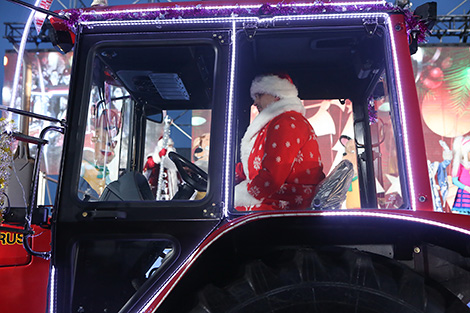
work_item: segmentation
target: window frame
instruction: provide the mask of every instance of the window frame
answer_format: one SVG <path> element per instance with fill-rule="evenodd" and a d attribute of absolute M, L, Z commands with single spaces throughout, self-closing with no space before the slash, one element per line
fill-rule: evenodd
<path fill-rule="evenodd" d="M 397 90 L 396 85 L 396 74 L 394 70 L 392 53 L 391 40 L 387 30 L 388 24 L 384 23 L 377 26 L 382 32 L 382 36 L 380 44 L 383 48 L 383 65 L 380 74 L 376 74 L 375 78 L 360 97 L 348 97 L 352 101 L 354 110 L 353 115 L 355 138 L 361 130 L 357 129 L 357 125 L 362 125 L 362 130 L 365 134 L 365 143 L 366 147 L 363 151 L 366 157 L 371 162 L 364 162 L 360 165 L 359 150 L 358 153 L 358 173 L 360 184 L 360 189 L 361 209 L 380 209 L 378 203 L 378 195 L 376 186 L 371 141 L 371 130 L 368 121 L 369 115 L 367 102 L 368 98 L 372 93 L 382 74 L 386 77 L 391 108 L 390 113 L 394 140 L 396 151 L 397 164 L 401 190 L 401 195 L 403 202 L 399 209 L 407 209 L 410 207 L 409 196 L 407 192 L 408 183 L 404 161 L 404 155 L 402 137 L 401 119 L 399 114 Z M 241 127 L 238 124 L 235 132 L 237 135 L 235 154 L 240 156 L 239 146 L 239 142 L 247 127 Z M 294 32 L 299 31 L 303 32 L 310 28 L 316 31 L 322 30 L 322 26 L 313 24 L 303 27 L 286 29 L 285 32 Z M 249 110 L 236 107 L 237 111 L 235 112 L 236 116 L 241 116 L 242 113 L 246 115 Z M 238 96 L 239 92 L 235 92 L 235 103 L 240 102 L 240 98 L 244 100 L 247 97 Z M 230 213 L 237 214 L 248 214 L 253 212 L 239 212 L 232 208 Z M 275 32 L 280 30 L 260 29 L 257 33 L 273 31 Z M 235 82 L 235 90 L 244 89 L 238 86 L 239 78 Z M 242 31 L 239 31 L 236 39 L 240 41 L 239 37 Z M 241 117 L 234 118 L 240 124 Z M 233 171 L 237 161 L 233 160 Z M 239 59 L 241 54 L 239 51 L 236 58 Z M 237 75 L 240 70 L 237 68 Z"/>
<path fill-rule="evenodd" d="M 75 79 L 82 81 L 78 87 L 76 81 L 72 88 L 79 95 L 74 102 L 75 110 L 69 110 L 72 115 L 80 107 L 80 113 L 74 117 L 72 122 L 80 131 L 74 134 L 75 143 L 80 143 L 74 148 L 77 152 L 73 159 L 73 166 L 76 170 L 68 171 L 72 182 L 63 194 L 62 201 L 74 203 L 73 208 L 62 217 L 66 219 L 98 218 L 94 212 L 100 211 L 107 212 L 117 212 L 109 214 L 114 218 L 120 211 L 124 211 L 125 220 L 135 220 L 170 219 L 178 216 L 178 219 L 221 219 L 221 207 L 214 204 L 221 202 L 222 187 L 220 183 L 222 170 L 222 160 L 216 160 L 217 155 L 222 155 L 224 139 L 225 120 L 214 116 L 226 116 L 224 106 L 215 105 L 222 101 L 227 101 L 228 77 L 229 67 L 224 66 L 229 61 L 229 46 L 221 43 L 213 36 L 213 32 L 205 31 L 186 33 L 160 33 L 156 36 L 150 32 L 144 33 L 139 36 L 128 35 L 124 42 L 121 34 L 115 34 L 117 38 L 112 38 L 113 34 L 101 35 L 81 35 L 79 48 L 87 49 L 87 54 L 80 54 L 80 60 L 74 60 L 75 64 L 85 64 L 86 69 L 81 71 L 83 76 Z M 154 47 L 162 46 L 197 45 L 204 45 L 210 47 L 214 52 L 213 92 L 212 97 L 212 116 L 211 135 L 214 139 L 210 143 L 211 167 L 208 174 L 210 178 L 207 195 L 201 200 L 147 201 L 102 201 L 88 202 L 80 200 L 77 193 L 80 174 L 80 164 L 82 159 L 86 120 L 88 116 L 89 98 L 91 90 L 92 70 L 95 56 L 100 47 L 117 46 L 141 46 L 150 45 Z M 210 206 L 212 210 L 203 210 Z M 222 31 L 226 34 L 230 31 Z M 93 213 L 91 218 L 89 213 Z"/>

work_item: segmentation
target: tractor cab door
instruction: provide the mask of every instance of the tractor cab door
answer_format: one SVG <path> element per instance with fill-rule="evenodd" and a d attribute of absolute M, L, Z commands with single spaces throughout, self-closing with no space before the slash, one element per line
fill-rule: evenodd
<path fill-rule="evenodd" d="M 125 33 L 125 26 L 111 28 L 101 27 L 86 29 L 77 39 L 68 115 L 68 130 L 65 140 L 63 170 L 60 183 L 60 193 L 54 217 L 53 273 L 54 281 L 51 292 L 57 312 L 132 312 L 143 305 L 221 220 L 222 177 L 224 142 L 230 45 L 219 39 L 228 37 L 226 30 L 218 32 L 199 30 L 189 33 L 170 33 L 150 27 L 138 33 Z"/>

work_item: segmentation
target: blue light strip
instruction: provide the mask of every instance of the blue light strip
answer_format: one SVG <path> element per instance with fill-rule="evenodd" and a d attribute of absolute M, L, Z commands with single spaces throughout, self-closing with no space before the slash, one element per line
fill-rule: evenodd
<path fill-rule="evenodd" d="M 227 110 L 228 110 L 227 120 L 226 137 L 227 138 L 225 146 L 225 171 L 224 192 L 224 196 L 223 215 L 227 218 L 229 211 L 230 196 L 232 191 L 232 181 L 233 169 L 231 165 L 232 145 L 231 138 L 232 140 L 232 135 L 234 103 L 234 90 L 235 72 L 236 56 L 237 52 L 236 37 L 236 20 L 232 21 L 231 48 L 230 70 L 229 89 L 229 101 Z"/>

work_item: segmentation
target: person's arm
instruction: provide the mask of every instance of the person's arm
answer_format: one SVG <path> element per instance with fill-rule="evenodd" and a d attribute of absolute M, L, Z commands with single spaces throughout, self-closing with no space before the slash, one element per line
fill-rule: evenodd
<path fill-rule="evenodd" d="M 463 184 L 463 183 L 458 180 L 458 177 L 453 177 L 452 180 L 453 184 L 459 188 L 464 190 L 470 193 L 470 186 L 467 186 Z"/>
<path fill-rule="evenodd" d="M 244 172 L 243 165 L 241 162 L 239 162 L 236 164 L 235 173 L 235 184 L 238 184 L 243 181 L 246 180 L 246 177 Z"/>
<path fill-rule="evenodd" d="M 308 126 L 303 119 L 297 118 L 292 119 L 291 116 L 283 116 L 272 121 L 267 130 L 266 140 L 264 144 L 265 155 L 261 161 L 261 168 L 257 175 L 247 185 L 248 191 L 251 195 L 258 199 L 266 198 L 278 191 L 285 182 L 291 171 L 293 165 L 298 155 L 301 148 L 312 134 L 312 130 Z"/>

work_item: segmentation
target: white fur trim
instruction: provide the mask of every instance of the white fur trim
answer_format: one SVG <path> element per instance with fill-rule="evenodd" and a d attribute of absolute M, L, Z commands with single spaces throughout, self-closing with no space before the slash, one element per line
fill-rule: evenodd
<path fill-rule="evenodd" d="M 259 76 L 254 79 L 251 86 L 250 90 L 250 94 L 253 100 L 256 94 L 269 94 L 281 98 L 290 98 L 298 96 L 298 91 L 295 85 L 291 83 L 288 79 L 283 79 L 276 75 L 268 75 L 264 76 Z"/>
<path fill-rule="evenodd" d="M 468 159 L 468 155 L 470 151 L 470 136 L 462 137 L 464 136 L 459 136 L 454 139 L 453 147 L 453 151 L 454 157 L 452 167 L 452 177 L 457 177 L 459 166 L 461 164 L 468 170 L 470 167 L 470 160 Z"/>
<path fill-rule="evenodd" d="M 248 158 L 250 154 L 252 149 L 258 133 L 266 124 L 276 117 L 283 113 L 290 111 L 295 111 L 304 115 L 306 111 L 300 99 L 295 97 L 280 100 L 272 103 L 259 114 L 248 127 L 241 141 L 241 159 L 246 177 L 249 177 L 248 172 Z"/>
<path fill-rule="evenodd" d="M 261 204 L 261 201 L 252 196 L 248 191 L 247 186 L 250 181 L 249 180 L 245 180 L 235 186 L 234 202 L 235 206 L 253 206 L 259 204 Z"/>
<path fill-rule="evenodd" d="M 164 155 L 162 159 L 161 157 L 161 164 L 163 167 L 163 168 L 177 172 L 177 168 L 173 161 L 166 155 Z"/>
<path fill-rule="evenodd" d="M 163 139 L 160 139 L 157 143 L 157 145 L 152 155 L 154 162 L 158 164 L 161 162 L 161 158 L 159 154 L 162 149 L 164 148 L 163 145 Z M 167 149 L 166 155 L 170 152 L 176 152 L 176 150 L 174 147 L 174 143 L 172 139 L 170 137 L 168 140 L 166 149 Z"/>

